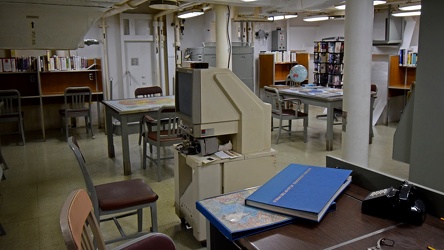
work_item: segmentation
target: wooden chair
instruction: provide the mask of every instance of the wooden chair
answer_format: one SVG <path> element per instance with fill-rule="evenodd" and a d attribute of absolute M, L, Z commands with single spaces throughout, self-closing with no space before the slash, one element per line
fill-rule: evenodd
<path fill-rule="evenodd" d="M 155 232 L 158 230 L 157 215 L 157 208 L 156 203 L 158 196 L 144 180 L 140 179 L 131 179 L 98 185 L 94 185 L 87 169 L 86 163 L 75 138 L 71 136 L 68 139 L 68 144 L 74 153 L 82 172 L 89 195 L 94 207 L 95 216 L 100 222 L 112 220 L 114 221 L 122 237 L 106 241 L 108 243 L 124 240 L 142 234 L 142 209 L 150 206 L 152 226 L 151 231 Z M 136 214 L 138 217 L 138 233 L 127 236 L 119 224 L 117 219 Z"/>
<path fill-rule="evenodd" d="M 303 119 L 304 133 L 304 142 L 307 142 L 307 132 L 308 118 L 308 114 L 300 111 L 302 103 L 300 99 L 294 98 L 290 98 L 284 99 L 279 93 L 278 89 L 266 86 L 264 87 L 265 93 L 265 101 L 271 104 L 272 108 L 272 118 L 280 119 L 279 120 L 279 126 L 273 126 L 273 119 L 271 125 L 272 131 L 275 127 L 279 129 L 276 139 L 275 143 L 278 144 L 281 132 L 283 130 L 287 131 L 290 136 L 291 134 L 291 130 L 292 120 Z M 293 108 L 286 108 L 289 102 L 293 105 L 290 106 Z M 287 125 L 282 125 L 285 119 L 288 123 Z"/>
<path fill-rule="evenodd" d="M 8 90 L 0 90 L 0 103 L 2 103 L 2 106 L 0 110 L 0 123 L 9 123 L 16 122 L 18 126 L 18 131 L 13 133 L 17 133 L 21 136 L 22 145 L 25 145 L 24 124 L 23 117 L 23 113 L 21 109 L 21 100 L 20 91 L 13 89 Z"/>
<path fill-rule="evenodd" d="M 68 129 L 70 120 L 69 118 L 81 117 L 85 117 L 85 124 L 87 134 L 89 128 L 93 139 L 95 138 L 93 130 L 92 122 L 91 109 L 92 93 L 90 87 L 67 87 L 64 92 L 64 109 L 60 109 L 59 113 L 62 119 L 62 123 L 64 120 L 66 139 L 68 139 L 69 135 L 69 131 Z"/>
<path fill-rule="evenodd" d="M 160 148 L 173 145 L 179 143 L 183 141 L 183 139 L 180 135 L 178 125 L 179 125 L 179 121 L 176 115 L 175 108 L 173 107 L 161 107 L 157 112 L 156 117 L 145 116 L 144 130 L 143 159 L 143 168 L 146 169 L 146 158 L 147 158 L 154 162 L 157 166 L 157 177 L 158 181 L 161 181 L 161 172 L 160 161 L 173 158 L 173 156 L 165 156 L 161 159 L 160 152 Z M 155 146 L 157 155 L 155 159 L 153 156 L 153 150 L 152 146 Z M 147 154 L 147 144 L 149 144 L 150 151 L 150 155 Z M 156 126 L 152 126 L 153 123 Z M 154 127 L 156 128 L 154 131 Z"/>
<path fill-rule="evenodd" d="M 67 250 L 103 250 L 110 249 L 105 246 L 104 239 L 102 235 L 94 211 L 93 213 L 94 208 L 87 191 L 83 189 L 78 189 L 71 192 L 64 203 L 60 215 L 60 226 Z M 134 249 L 155 250 L 159 249 L 166 250 L 172 250 L 176 249 L 174 243 L 169 236 L 161 233 L 149 233 L 128 242 L 113 249 Z"/>
<path fill-rule="evenodd" d="M 161 96 L 163 95 L 162 88 L 158 86 L 151 86 L 147 87 L 136 88 L 134 95 L 135 95 L 135 98 L 144 97 L 144 98 L 157 96 Z M 139 139 L 138 143 L 139 145 L 141 144 L 141 140 L 144 135 L 142 129 L 145 120 L 143 115 L 139 123 Z"/>

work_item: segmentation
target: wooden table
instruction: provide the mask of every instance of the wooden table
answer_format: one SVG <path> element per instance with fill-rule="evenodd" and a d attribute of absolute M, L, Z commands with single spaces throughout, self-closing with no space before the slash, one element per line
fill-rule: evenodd
<path fill-rule="evenodd" d="M 131 175 L 131 165 L 129 149 L 128 127 L 128 123 L 134 122 L 138 122 L 144 114 L 148 114 L 151 112 L 156 112 L 161 106 L 175 106 L 175 101 L 174 96 L 160 96 L 162 97 L 139 98 L 113 100 L 101 101 L 105 106 L 106 121 L 108 152 L 108 156 L 111 158 L 115 157 L 113 135 L 112 130 L 113 126 L 112 117 L 120 121 L 121 127 L 122 149 L 123 159 L 124 175 Z"/>
<path fill-rule="evenodd" d="M 233 241 L 227 240 L 214 226 L 210 225 L 210 236 L 207 240 L 208 249 L 279 249 L 283 250 L 288 249 L 365 249 L 376 246 L 376 243 L 381 237 L 395 241 L 395 248 L 385 247 L 381 249 L 427 249 L 427 245 L 439 249 L 444 249 L 444 221 L 428 215 L 425 223 L 420 226 L 409 225 L 394 221 L 368 215 L 361 213 L 361 204 L 363 199 L 370 191 L 352 184 L 337 200 L 337 206 L 336 210 L 325 215 L 320 223 L 301 220 L 291 224 Z"/>

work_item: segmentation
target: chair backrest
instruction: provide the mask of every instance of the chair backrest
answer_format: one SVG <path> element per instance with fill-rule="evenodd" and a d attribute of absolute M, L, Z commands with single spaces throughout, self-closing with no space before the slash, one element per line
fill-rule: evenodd
<path fill-rule="evenodd" d="M 278 89 L 266 86 L 264 87 L 265 95 L 265 99 L 264 101 L 271 104 L 273 113 L 282 113 L 282 99 L 279 93 Z"/>
<path fill-rule="evenodd" d="M 88 87 L 67 87 L 64 92 L 64 96 L 65 110 L 72 110 L 72 111 L 89 109 L 91 105 L 92 97 L 92 92 L 90 88 Z M 88 108 L 86 105 L 88 102 Z"/>
<path fill-rule="evenodd" d="M 174 106 L 165 106 L 160 108 L 157 112 L 157 116 L 155 117 L 156 123 L 156 127 L 162 129 L 156 129 L 156 136 L 157 140 L 161 141 L 176 140 L 181 140 L 179 129 L 179 120 L 176 113 Z M 151 126 L 147 126 L 147 124 L 144 124 L 145 128 L 145 131 L 149 131 L 151 128 Z"/>
<path fill-rule="evenodd" d="M 84 178 L 85 184 L 91 199 L 94 207 L 94 211 L 96 218 L 99 218 L 99 207 L 97 195 L 95 188 L 87 168 L 86 162 L 83 155 L 80 150 L 79 146 L 75 137 L 71 136 L 68 139 L 68 144 L 72 151 L 73 151 L 78 163 Z"/>
<path fill-rule="evenodd" d="M 18 90 L 12 89 L 10 90 L 0 90 L 0 100 L 3 104 L 3 105 L 0 112 L 2 114 L 6 114 L 10 115 L 11 114 L 21 114 L 21 104 L 20 93 Z"/>
<path fill-rule="evenodd" d="M 72 191 L 64 203 L 60 216 L 60 225 L 65 244 L 68 250 L 72 250 L 87 249 L 85 250 L 93 249 L 106 250 L 103 237 L 100 231 L 99 225 L 95 216 L 92 211 L 93 207 L 88 193 L 83 189 L 78 189 L 73 191 Z"/>
<path fill-rule="evenodd" d="M 147 87 L 137 88 L 134 93 L 135 97 L 135 98 L 142 97 L 153 97 L 157 95 L 160 96 L 162 96 L 162 88 L 158 86 L 149 86 L 151 87 Z"/>

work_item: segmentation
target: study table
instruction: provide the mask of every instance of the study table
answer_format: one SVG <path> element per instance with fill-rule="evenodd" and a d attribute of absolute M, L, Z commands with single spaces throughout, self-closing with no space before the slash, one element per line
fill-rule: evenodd
<path fill-rule="evenodd" d="M 315 89 L 306 88 L 302 87 L 297 87 L 295 88 L 287 88 L 279 89 L 279 93 L 286 98 L 297 98 L 301 100 L 304 105 L 304 112 L 308 114 L 309 105 L 324 107 L 327 109 L 327 121 L 326 144 L 326 151 L 333 151 L 333 136 L 334 114 L 334 109 L 336 108 L 340 109 L 342 107 L 343 99 L 343 90 L 341 89 L 319 87 Z M 369 142 L 371 142 L 372 130 L 373 104 L 375 97 L 373 91 L 372 94 L 370 108 L 370 138 Z"/>
<path fill-rule="evenodd" d="M 175 106 L 175 101 L 174 96 L 159 96 L 161 97 L 136 98 L 102 101 L 105 107 L 108 151 L 108 157 L 112 158 L 115 157 L 114 145 L 112 128 L 113 126 L 113 122 L 112 117 L 120 121 L 121 127 L 122 148 L 123 160 L 124 175 L 131 175 L 131 165 L 129 149 L 128 127 L 128 123 L 134 122 L 138 122 L 144 114 L 148 114 L 156 111 L 163 106 Z"/>
<path fill-rule="evenodd" d="M 226 250 L 233 249 L 348 249 L 366 249 L 376 246 L 379 239 L 383 238 L 394 241 L 394 247 L 382 246 L 382 249 L 427 249 L 427 245 L 439 249 L 444 249 L 444 221 L 428 215 L 425 222 L 420 226 L 406 224 L 361 213 L 361 202 L 370 191 L 353 184 L 337 199 L 336 211 L 327 213 L 319 223 L 310 221 L 298 220 L 290 224 L 236 240 L 231 242 L 221 234 L 218 229 L 207 221 L 207 228 L 211 237 L 207 237 L 207 245 L 209 249 L 222 249 Z"/>

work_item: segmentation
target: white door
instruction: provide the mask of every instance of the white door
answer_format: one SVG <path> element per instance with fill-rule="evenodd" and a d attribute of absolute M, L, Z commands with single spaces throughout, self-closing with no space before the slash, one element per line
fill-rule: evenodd
<path fill-rule="evenodd" d="M 152 16 L 144 14 L 120 14 L 120 20 L 121 44 L 123 79 L 122 78 L 123 88 L 123 98 L 133 98 L 135 89 L 141 87 L 157 85 L 156 64 L 157 63 L 154 50 L 154 42 Z"/>
<path fill-rule="evenodd" d="M 129 98 L 134 97 L 134 92 L 136 88 L 142 87 L 153 86 L 155 82 L 155 73 L 154 66 L 152 63 L 151 56 L 153 49 L 153 42 L 125 42 L 125 59 L 125 64 L 126 68 L 124 73 L 125 94 L 126 92 L 125 98 Z"/>

